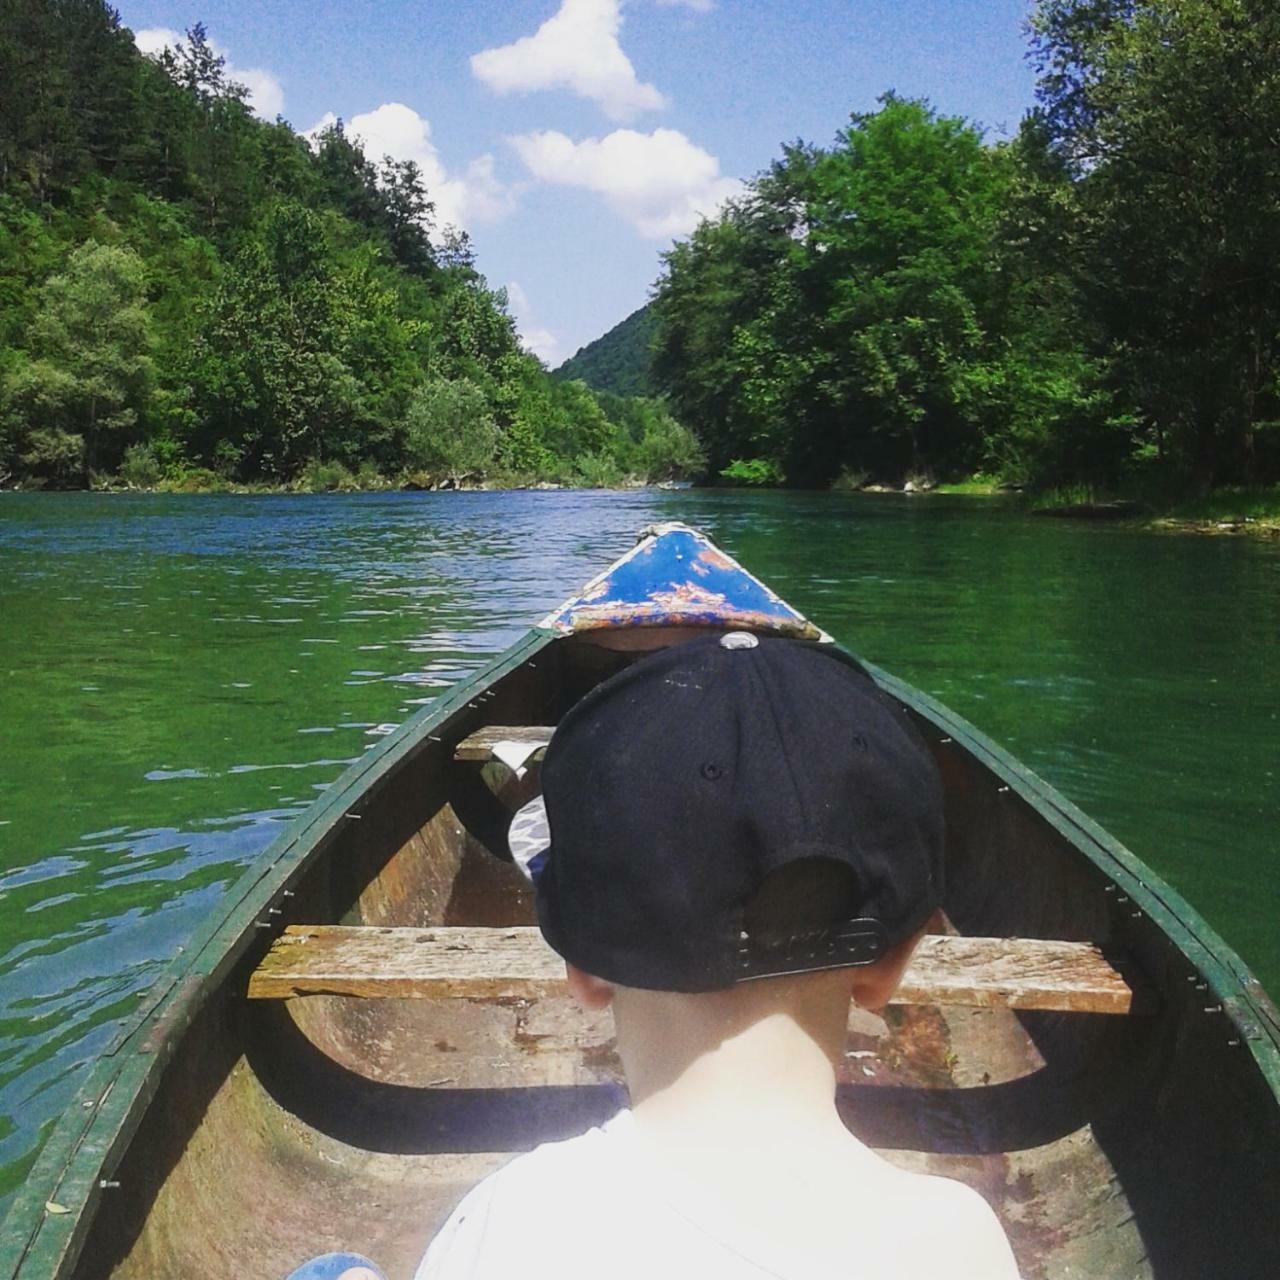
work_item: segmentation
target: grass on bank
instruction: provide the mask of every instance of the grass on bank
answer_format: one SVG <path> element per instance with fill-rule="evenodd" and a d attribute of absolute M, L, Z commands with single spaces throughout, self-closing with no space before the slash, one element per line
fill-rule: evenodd
<path fill-rule="evenodd" d="M 958 481 L 938 483 L 933 492 L 944 494 L 967 494 L 990 495 L 1001 491 L 1001 483 L 999 477 L 984 473 L 976 473 L 970 477 Z"/>
<path fill-rule="evenodd" d="M 1156 523 L 1175 522 L 1205 526 L 1256 526 L 1259 531 L 1280 533 L 1280 485 L 1262 487 L 1226 487 L 1215 490 L 1204 496 L 1171 504 L 1165 509 L 1158 509 L 1155 516 Z"/>
<path fill-rule="evenodd" d="M 1195 497 L 1171 495 L 1157 490 L 1112 489 L 1084 484 L 1060 486 L 1037 492 L 1030 497 L 1032 510 L 1125 504 L 1135 505 L 1132 521 L 1148 527 L 1216 532 L 1253 532 L 1265 534 L 1280 534 L 1280 485 L 1262 486 L 1225 486 Z"/>
<path fill-rule="evenodd" d="M 1134 508 L 1125 517 L 1125 524 L 1172 530 L 1208 532 L 1244 532 L 1273 536 L 1280 535 L 1280 485 L 1246 486 L 1224 486 L 1199 497 L 1174 496 L 1155 485 L 1113 487 L 1076 482 L 1024 493 L 1022 500 L 1034 511 L 1120 505 Z M 931 484 L 916 482 L 915 491 L 951 495 L 1005 495 L 1011 491 L 997 475 L 976 473 L 968 478 Z M 868 477 L 862 472 L 844 473 L 831 487 L 838 490 L 856 490 L 865 487 Z"/>
<path fill-rule="evenodd" d="M 1176 497 L 1152 487 L 1136 489 L 1075 483 L 1030 492 L 1023 496 L 1031 510 L 1127 504 L 1137 507 L 1124 523 L 1163 529 L 1211 532 L 1242 532 L 1280 536 L 1280 486 L 1225 486 L 1198 497 Z M 101 491 L 149 491 L 173 493 L 279 493 L 368 492 L 453 487 L 447 477 L 421 470 L 385 475 L 370 461 L 353 470 L 338 462 L 313 462 L 289 483 L 235 481 L 207 468 L 184 465 L 164 467 L 145 449 L 129 449 L 117 476 L 95 475 L 92 487 Z M 604 452 L 583 455 L 545 475 L 491 468 L 482 475 L 464 477 L 458 487 L 500 490 L 543 487 L 634 488 L 663 477 L 625 473 L 613 458 Z M 927 476 L 910 477 L 916 492 L 950 495 L 995 495 L 1009 492 L 996 475 L 977 473 L 961 480 L 934 483 Z M 727 468 L 721 478 L 769 488 L 781 483 L 781 474 L 754 467 L 754 461 Z M 868 473 L 848 468 L 830 486 L 835 491 L 858 491 L 868 485 Z"/>

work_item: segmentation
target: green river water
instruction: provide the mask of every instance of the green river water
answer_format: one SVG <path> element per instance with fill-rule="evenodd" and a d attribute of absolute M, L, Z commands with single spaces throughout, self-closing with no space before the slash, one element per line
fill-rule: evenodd
<path fill-rule="evenodd" d="M 646 491 L 194 497 L 0 494 L 0 1198 L 21 1181 L 43 1133 L 72 1096 L 80 1073 L 243 866 L 380 734 L 484 662 L 660 518 L 693 522 L 848 646 L 948 703 L 1061 789 L 1182 891 L 1277 993 L 1280 989 L 1280 751 L 1280 543 L 1160 535 L 1030 517 L 990 499 Z"/>

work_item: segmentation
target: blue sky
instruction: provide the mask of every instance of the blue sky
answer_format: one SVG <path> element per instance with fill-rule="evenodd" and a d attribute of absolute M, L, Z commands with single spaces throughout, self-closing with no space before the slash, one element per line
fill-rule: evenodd
<path fill-rule="evenodd" d="M 337 115 L 363 137 L 369 152 L 419 160 L 443 218 L 466 227 L 491 285 L 506 286 L 526 343 L 553 366 L 643 304 L 660 269 L 659 252 L 775 157 L 784 140 L 829 141 L 853 111 L 872 110 L 883 91 L 928 97 L 939 110 L 975 119 L 995 138 L 1012 132 L 1032 100 L 1033 78 L 1024 58 L 1024 0 L 429 0 L 117 0 L 122 19 L 149 50 L 199 19 L 263 114 L 281 113 L 301 132 Z"/>

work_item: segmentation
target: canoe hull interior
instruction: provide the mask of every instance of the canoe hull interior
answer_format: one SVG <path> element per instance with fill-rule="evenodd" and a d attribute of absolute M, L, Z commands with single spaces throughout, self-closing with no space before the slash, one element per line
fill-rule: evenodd
<path fill-rule="evenodd" d="M 1270 1274 L 1268 1228 L 1280 1207 L 1280 1135 L 1273 1089 L 1214 1002 L 1162 924 L 1122 901 L 1106 871 L 1067 834 L 924 701 L 905 699 L 940 760 L 949 798 L 948 914 L 962 934 L 1096 940 L 1126 958 L 1159 1004 L 1154 1015 L 1015 1014 L 1007 1010 L 907 1008 L 854 1017 L 838 1103 L 850 1127 L 902 1165 L 956 1176 L 978 1188 L 1001 1215 L 1026 1277 L 1237 1277 Z M 342 1247 L 375 1256 L 394 1280 L 410 1277 L 430 1237 L 469 1187 L 516 1152 L 600 1122 L 623 1104 L 608 1015 L 583 1016 L 563 998 L 481 1002 L 310 997 L 288 1001 L 245 1001 L 245 984 L 274 932 L 247 926 L 225 977 L 172 1046 L 169 1060 L 82 1241 L 59 1274 L 82 1279 L 281 1277 L 304 1256 Z M 536 769 L 520 782 L 502 766 L 453 761 L 452 745 L 484 724 L 553 724 L 580 695 L 635 655 L 572 638 L 548 642 L 456 710 L 372 779 L 352 818 L 331 824 L 295 879 L 274 923 L 507 926 L 533 923 L 531 896 L 502 853 L 509 812 L 536 790 Z"/>

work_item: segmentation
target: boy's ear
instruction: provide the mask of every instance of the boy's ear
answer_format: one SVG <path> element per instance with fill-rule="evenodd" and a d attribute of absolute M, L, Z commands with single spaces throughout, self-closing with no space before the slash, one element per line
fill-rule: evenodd
<path fill-rule="evenodd" d="M 614 986 L 604 980 L 584 972 L 566 961 L 566 976 L 571 995 L 585 1009 L 591 1011 L 602 1010 L 610 1005 L 614 996 Z"/>
<path fill-rule="evenodd" d="M 936 927 L 941 928 L 938 913 L 914 934 L 891 947 L 881 958 L 868 966 L 851 969 L 853 999 L 859 1007 L 878 1013 L 882 1011 L 896 990 L 915 950 L 925 933 Z"/>

